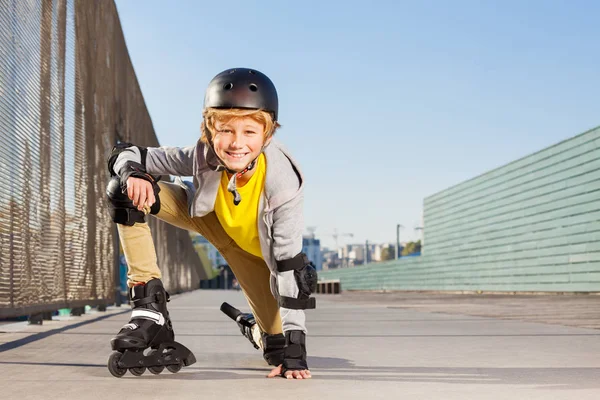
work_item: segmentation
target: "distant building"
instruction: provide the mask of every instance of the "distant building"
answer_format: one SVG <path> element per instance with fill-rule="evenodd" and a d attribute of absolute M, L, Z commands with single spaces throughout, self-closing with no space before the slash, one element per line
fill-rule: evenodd
<path fill-rule="evenodd" d="M 322 257 L 321 253 L 320 240 L 315 238 L 313 234 L 312 236 L 307 236 L 303 237 L 303 246 L 302 250 L 307 256 L 310 261 L 314 264 L 317 271 L 321 271 L 323 266 L 322 263 Z"/>
<path fill-rule="evenodd" d="M 373 261 L 377 261 L 377 262 L 381 261 L 390 260 L 395 258 L 395 249 L 396 243 L 385 243 L 376 245 L 373 251 Z M 387 258 L 383 259 L 385 255 Z"/>
<path fill-rule="evenodd" d="M 375 245 L 372 254 L 371 252 L 372 261 L 377 262 L 381 261 L 382 259 L 382 254 L 384 246 L 385 245 L 381 245 L 377 244 L 379 245 Z"/>
<path fill-rule="evenodd" d="M 334 250 L 331 250 L 324 248 L 321 253 L 323 262 L 322 267 L 323 270 L 334 269 L 339 267 L 341 263 L 338 254 L 338 252 Z"/>
<path fill-rule="evenodd" d="M 348 253 L 348 257 L 351 263 L 351 264 L 356 265 L 363 264 L 365 260 L 365 250 L 364 245 L 352 245 L 352 250 Z"/>

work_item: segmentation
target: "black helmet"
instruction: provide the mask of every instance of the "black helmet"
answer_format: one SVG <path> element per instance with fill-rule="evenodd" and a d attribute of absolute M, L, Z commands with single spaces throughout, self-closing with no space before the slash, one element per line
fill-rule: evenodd
<path fill-rule="evenodd" d="M 270 79 L 265 75 L 257 70 L 245 68 L 232 68 L 224 71 L 215 76 L 208 85 L 205 96 L 204 103 L 204 108 L 235 108 L 262 109 L 268 112 L 272 113 L 274 120 L 277 121 L 278 115 L 278 98 L 276 88 Z"/>

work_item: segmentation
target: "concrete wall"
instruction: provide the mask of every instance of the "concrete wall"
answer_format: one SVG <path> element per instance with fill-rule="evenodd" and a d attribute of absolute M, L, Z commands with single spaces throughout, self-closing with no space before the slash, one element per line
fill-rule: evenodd
<path fill-rule="evenodd" d="M 424 251 L 421 257 L 319 273 L 323 279 L 342 278 L 342 289 L 441 290 L 532 291 L 600 291 L 600 128 L 596 128 L 431 196 L 424 200 Z"/>

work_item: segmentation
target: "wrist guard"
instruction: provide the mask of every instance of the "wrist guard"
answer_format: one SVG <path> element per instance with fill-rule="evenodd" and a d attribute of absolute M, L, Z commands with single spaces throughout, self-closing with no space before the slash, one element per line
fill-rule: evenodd
<path fill-rule="evenodd" d="M 304 332 L 300 330 L 293 330 L 285 332 L 285 344 L 281 376 L 284 376 L 285 372 L 291 370 L 307 370 L 308 368 L 306 357 L 306 336 Z"/>

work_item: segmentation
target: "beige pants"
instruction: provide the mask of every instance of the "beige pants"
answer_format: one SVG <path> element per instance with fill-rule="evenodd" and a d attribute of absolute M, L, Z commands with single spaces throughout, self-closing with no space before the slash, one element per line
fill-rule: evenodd
<path fill-rule="evenodd" d="M 228 263 L 238 281 L 261 331 L 270 334 L 282 333 L 282 325 L 278 305 L 270 290 L 270 272 L 264 260 L 241 249 L 223 229 L 214 212 L 200 218 L 190 216 L 187 209 L 187 199 L 184 189 L 175 184 L 164 182 L 158 182 L 161 190 L 159 194 L 161 206 L 159 212 L 156 217 L 172 225 L 201 234 L 214 245 Z M 161 278 L 161 273 L 158 267 L 156 253 L 148 223 L 137 223 L 133 226 L 118 225 L 120 239 L 128 265 L 128 282 L 129 286 L 139 282 L 146 282 L 153 278 Z"/>

